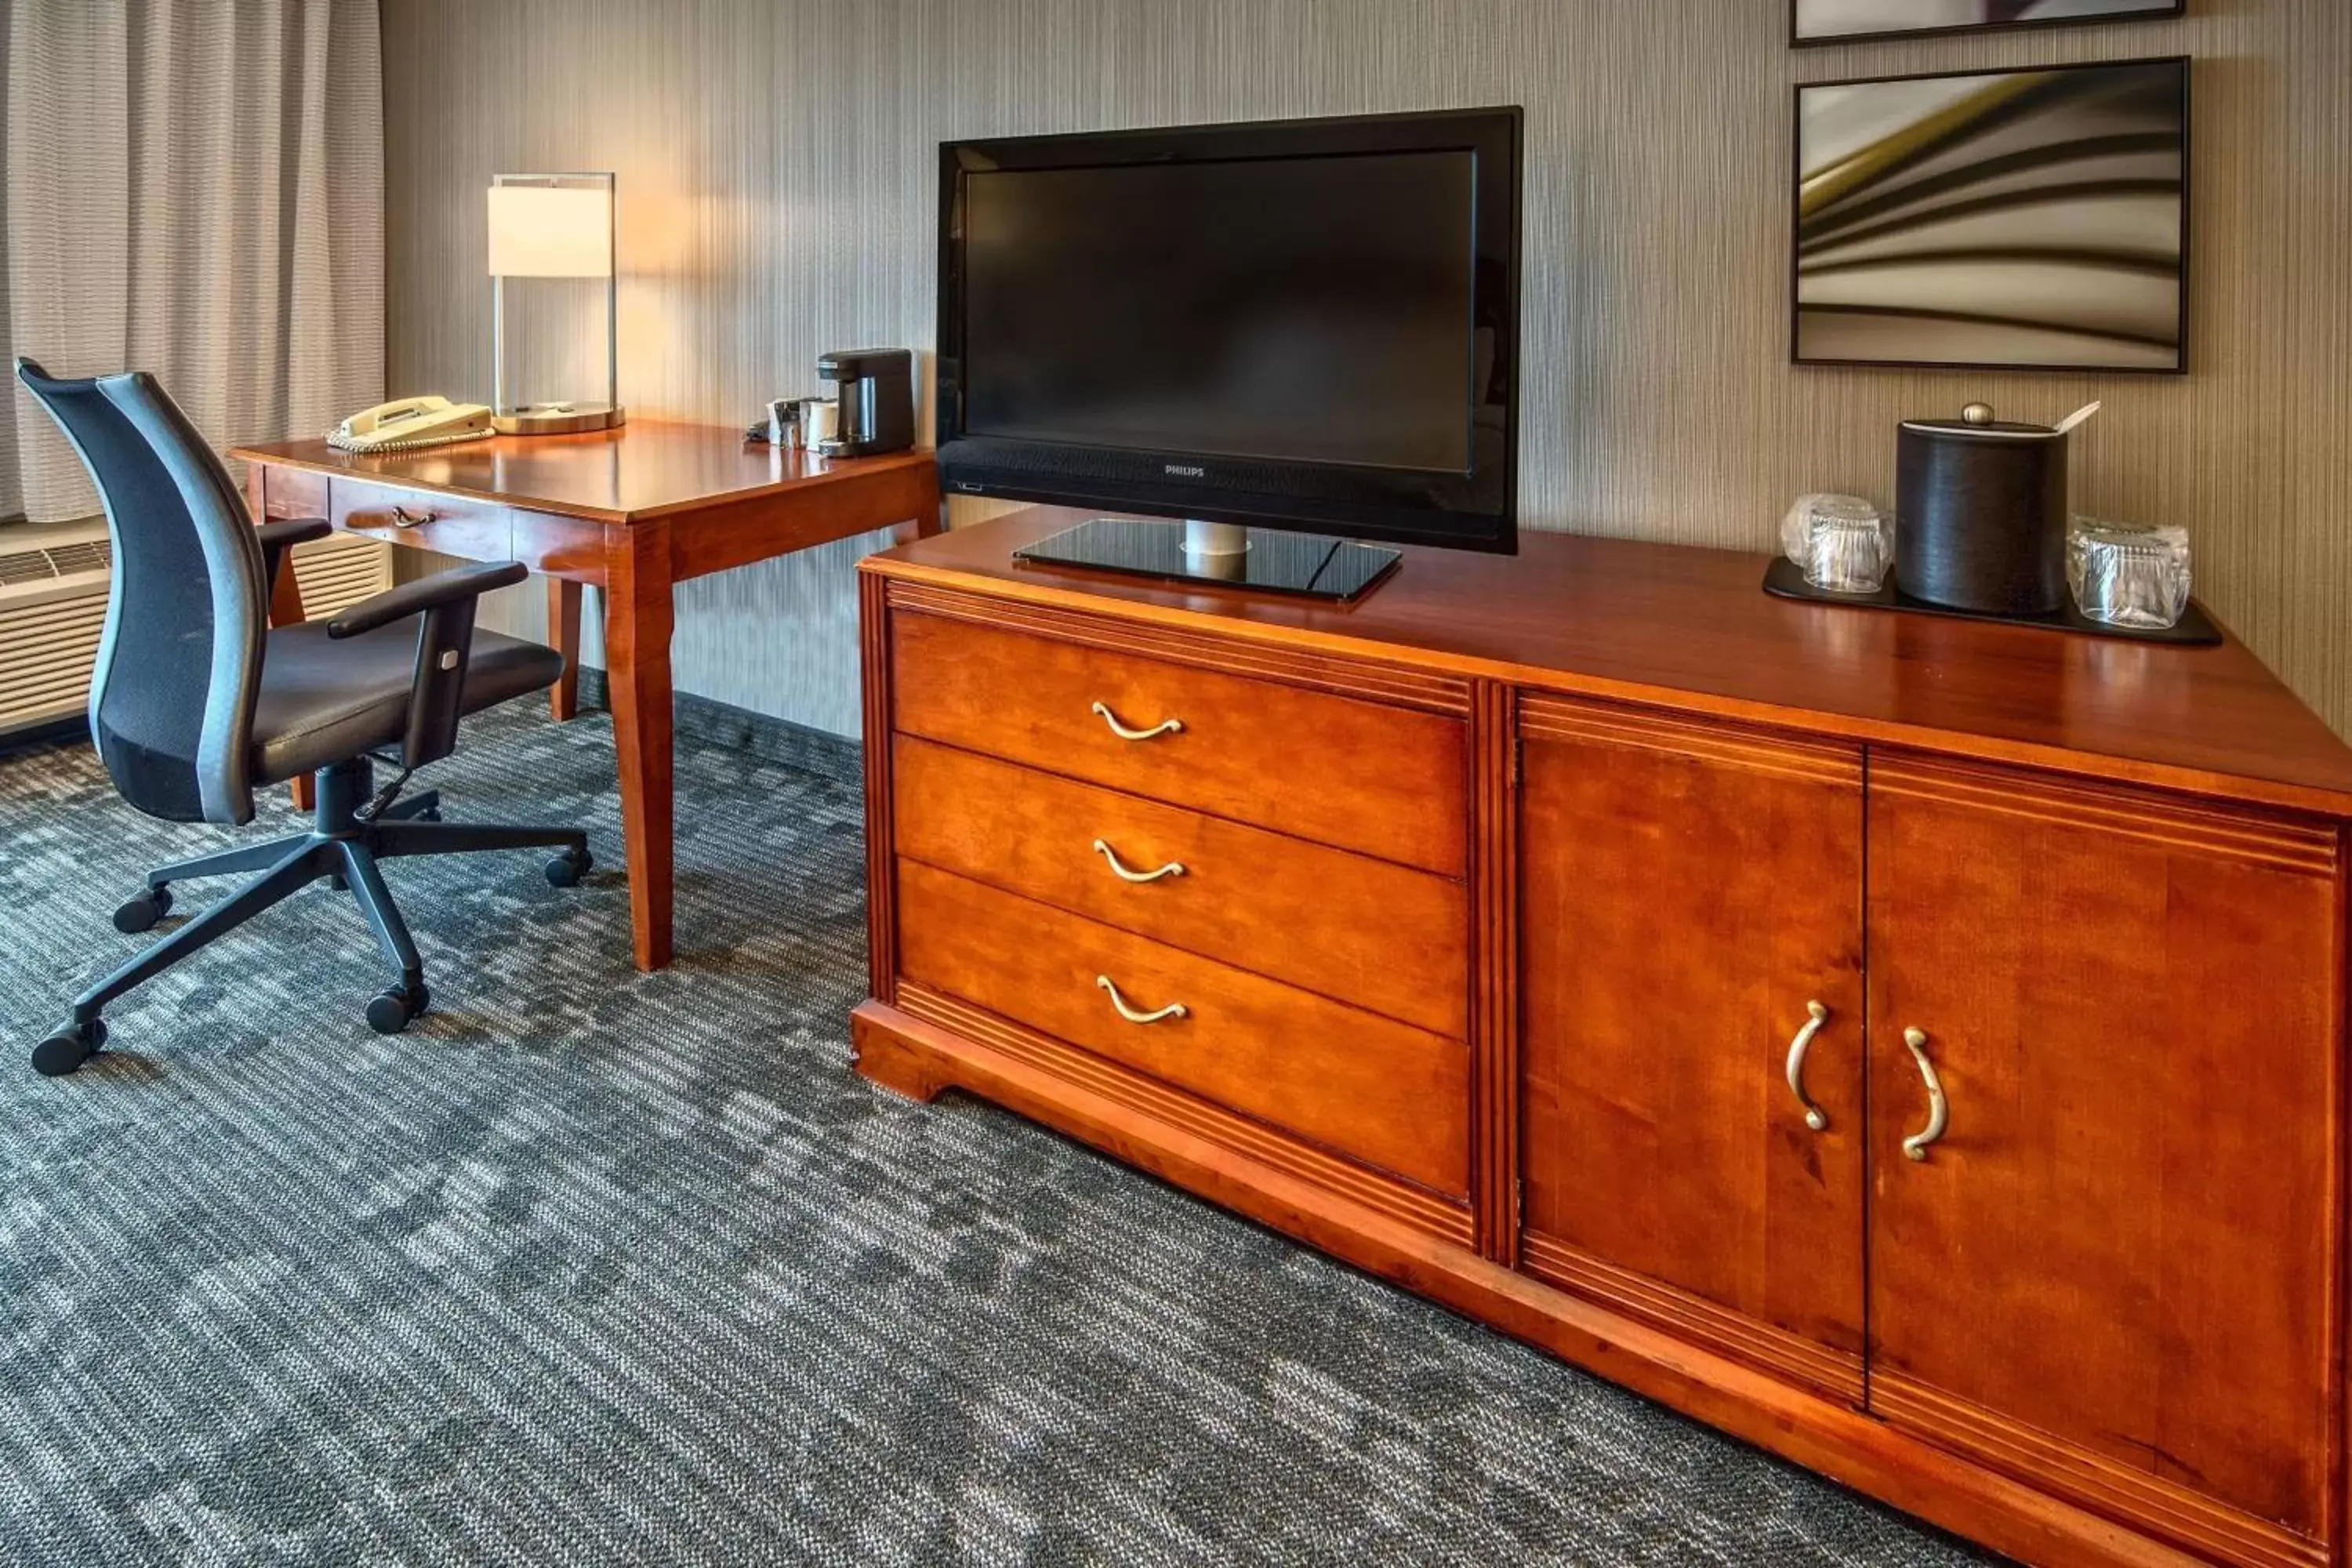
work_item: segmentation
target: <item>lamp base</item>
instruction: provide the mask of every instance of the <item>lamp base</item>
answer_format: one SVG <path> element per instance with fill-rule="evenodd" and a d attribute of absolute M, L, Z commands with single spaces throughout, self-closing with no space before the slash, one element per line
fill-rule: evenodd
<path fill-rule="evenodd" d="M 529 436 L 582 433 L 617 427 L 626 423 L 625 407 L 601 404 L 551 403 L 530 405 L 493 415 L 492 426 L 499 434 Z"/>

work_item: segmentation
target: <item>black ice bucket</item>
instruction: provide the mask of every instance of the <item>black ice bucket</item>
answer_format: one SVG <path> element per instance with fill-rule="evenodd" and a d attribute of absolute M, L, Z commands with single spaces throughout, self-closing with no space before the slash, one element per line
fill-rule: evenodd
<path fill-rule="evenodd" d="M 2068 521 L 2068 433 L 2053 426 L 1997 421 L 1990 407 L 1975 403 L 1956 421 L 1904 421 L 1898 437 L 1895 583 L 1901 593 L 1931 605 L 1981 613 L 2040 616 L 2061 610 L 2066 596 L 2065 553 Z"/>

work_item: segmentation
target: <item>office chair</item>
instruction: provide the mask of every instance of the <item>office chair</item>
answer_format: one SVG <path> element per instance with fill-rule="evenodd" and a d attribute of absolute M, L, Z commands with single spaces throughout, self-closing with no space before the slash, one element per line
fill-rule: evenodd
<path fill-rule="evenodd" d="M 510 848 L 557 847 L 544 872 L 555 886 L 573 886 L 593 865 L 584 834 L 576 828 L 442 824 L 437 790 L 399 798 L 412 773 L 452 752 L 459 717 L 551 685 L 565 668 L 554 650 L 474 627 L 479 595 L 528 576 L 520 563 L 470 565 L 392 588 L 325 620 L 269 629 L 271 589 L 293 546 L 331 531 L 323 518 L 253 523 L 226 468 L 156 379 L 142 373 L 61 380 L 20 357 L 16 372 L 75 446 L 101 496 L 114 554 L 110 599 L 87 710 L 93 742 L 120 795 L 137 809 L 163 820 L 244 825 L 253 818 L 253 788 L 314 773 L 317 803 L 311 831 L 159 868 L 113 917 L 123 932 L 148 931 L 170 910 L 176 882 L 247 871 L 260 874 L 79 995 L 68 1022 L 33 1048 L 32 1066 L 44 1076 L 69 1074 L 106 1043 L 105 1005 L 283 900 L 323 879 L 349 890 L 400 979 L 367 1005 L 366 1021 L 380 1033 L 397 1033 L 430 1005 L 419 954 L 377 866 L 387 858 Z M 390 784 L 375 787 L 373 763 L 398 769 Z"/>

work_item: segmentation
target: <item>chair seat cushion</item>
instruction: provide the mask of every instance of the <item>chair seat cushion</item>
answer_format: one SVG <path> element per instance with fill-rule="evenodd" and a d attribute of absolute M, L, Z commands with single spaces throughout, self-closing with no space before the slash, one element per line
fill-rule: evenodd
<path fill-rule="evenodd" d="M 330 640 L 325 619 L 269 631 L 251 729 L 253 780 L 257 784 L 284 781 L 399 741 L 405 727 L 415 658 L 419 618 L 411 617 L 352 638 Z M 467 714 L 553 684 L 564 669 L 562 656 L 543 646 L 478 628 L 470 647 L 461 710 Z"/>

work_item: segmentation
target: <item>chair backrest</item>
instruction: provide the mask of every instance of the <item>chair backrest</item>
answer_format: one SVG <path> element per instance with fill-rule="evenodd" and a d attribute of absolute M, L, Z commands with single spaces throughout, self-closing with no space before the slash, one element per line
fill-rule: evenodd
<path fill-rule="evenodd" d="M 88 706 L 93 741 L 120 793 L 142 812 L 173 820 L 241 824 L 251 819 L 250 730 L 267 632 L 268 595 L 262 552 L 237 489 L 219 458 L 158 382 L 144 372 L 81 379 L 55 379 L 29 359 L 17 359 L 16 375 L 56 419 L 82 458 L 100 495 L 111 541 L 112 571 L 107 615 Z"/>

